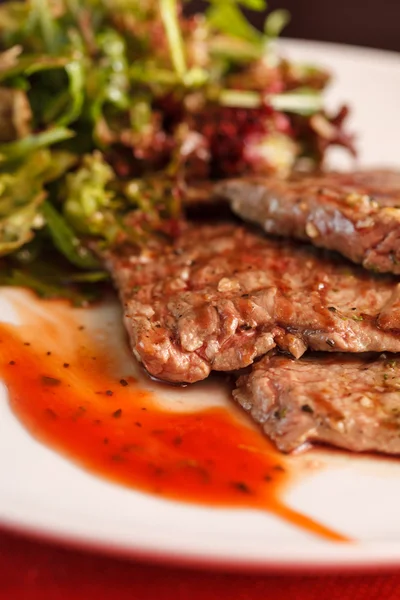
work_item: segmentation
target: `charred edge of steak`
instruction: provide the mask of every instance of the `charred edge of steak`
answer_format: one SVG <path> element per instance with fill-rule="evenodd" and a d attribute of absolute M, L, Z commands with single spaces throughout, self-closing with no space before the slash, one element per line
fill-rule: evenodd
<path fill-rule="evenodd" d="M 274 178 L 263 179 L 252 177 L 222 182 L 215 186 L 215 195 L 229 200 L 234 212 L 243 219 L 261 226 L 267 233 L 310 241 L 313 245 L 337 251 L 351 260 L 373 271 L 400 274 L 400 172 L 380 170 L 372 170 L 349 173 L 330 173 L 317 176 L 297 176 L 285 181 Z"/>
<path fill-rule="evenodd" d="M 285 452 L 291 452 L 311 443 L 324 443 L 357 452 L 374 451 L 389 454 L 400 454 L 400 359 L 394 355 L 326 355 L 317 354 L 304 357 L 298 361 L 282 355 L 267 356 L 255 365 L 250 373 L 239 378 L 233 396 L 256 422 L 260 423 L 265 434 L 274 441 L 278 448 Z"/>

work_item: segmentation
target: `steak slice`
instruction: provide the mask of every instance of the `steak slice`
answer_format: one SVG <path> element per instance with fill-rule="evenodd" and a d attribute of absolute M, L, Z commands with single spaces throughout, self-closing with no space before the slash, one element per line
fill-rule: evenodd
<path fill-rule="evenodd" d="M 400 274 L 400 172 L 380 170 L 372 170 L 349 173 L 330 173 L 317 176 L 295 176 L 289 180 L 249 178 L 226 181 L 217 185 L 215 189 L 216 195 L 230 200 L 232 209 L 237 215 L 250 222 L 259 224 L 266 232 L 310 241 L 313 245 L 337 251 L 356 263 L 374 271 Z"/>
<path fill-rule="evenodd" d="M 240 377 L 233 395 L 238 402 L 248 411 L 256 422 L 260 423 L 266 435 L 272 439 L 281 451 L 290 452 L 310 443 L 317 442 L 336 446 L 357 452 L 366 451 L 377 451 L 389 454 L 400 454 L 400 359 L 384 354 L 379 357 L 368 355 L 327 355 L 313 354 L 296 361 L 287 356 L 279 355 L 266 356 L 253 367 L 250 374 Z"/>
<path fill-rule="evenodd" d="M 207 377 L 211 370 L 230 371 L 245 367 L 277 345 L 299 358 L 308 346 L 314 350 L 355 352 L 372 351 L 400 351 L 400 285 L 390 276 L 374 275 L 334 255 L 317 251 L 312 247 L 266 237 L 245 227 L 233 224 L 194 224 L 182 224 L 182 232 L 172 241 L 152 239 L 142 251 L 132 246 L 122 245 L 104 256 L 105 263 L 112 274 L 123 304 L 124 318 L 134 353 L 153 377 L 173 382 L 193 382 Z"/>

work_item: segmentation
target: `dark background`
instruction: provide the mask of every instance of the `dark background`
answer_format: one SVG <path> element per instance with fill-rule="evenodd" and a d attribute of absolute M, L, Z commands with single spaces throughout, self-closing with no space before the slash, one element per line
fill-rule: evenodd
<path fill-rule="evenodd" d="M 293 37 L 353 44 L 400 51 L 400 0 L 270 0 L 268 3 L 269 9 L 278 8 L 287 8 L 291 13 L 292 19 L 284 33 L 285 37 Z M 203 8 L 206 4 L 200 0 L 194 0 L 191 5 L 196 8 Z M 253 17 L 253 23 L 258 22 Z M 259 21 L 264 20 L 259 17 Z"/>

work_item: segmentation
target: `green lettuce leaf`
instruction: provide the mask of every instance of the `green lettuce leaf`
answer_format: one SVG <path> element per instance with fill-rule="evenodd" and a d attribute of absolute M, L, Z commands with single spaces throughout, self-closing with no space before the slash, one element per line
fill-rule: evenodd
<path fill-rule="evenodd" d="M 165 30 L 171 54 L 171 60 L 177 74 L 183 79 L 187 69 L 185 53 L 178 16 L 178 4 L 176 0 L 160 0 L 160 14 Z"/>
<path fill-rule="evenodd" d="M 42 203 L 41 211 L 45 220 L 47 229 L 56 248 L 73 264 L 78 267 L 85 269 L 97 268 L 100 264 L 88 249 L 84 247 L 79 239 L 60 213 L 54 207 L 50 202 L 46 201 Z"/>
<path fill-rule="evenodd" d="M 207 19 L 211 26 L 221 32 L 247 41 L 258 46 L 263 43 L 263 34 L 251 25 L 239 8 L 235 3 L 221 1 L 223 2 L 216 2 L 211 4 L 207 11 Z"/>
<path fill-rule="evenodd" d="M 43 226 L 43 220 L 40 215 L 40 206 L 44 201 L 46 194 L 44 188 L 44 184 L 51 165 L 51 158 L 50 153 L 43 151 L 37 154 L 34 159 L 29 160 L 13 171 L 0 174 L 0 255 L 3 256 L 14 251 L 32 239 L 34 234 L 34 229 Z"/>
<path fill-rule="evenodd" d="M 267 6 L 267 2 L 264 0 L 239 0 L 239 2 L 242 6 L 251 10 L 258 11 L 262 11 L 266 10 Z"/>
<path fill-rule="evenodd" d="M 45 184 L 61 177 L 71 166 L 75 160 L 67 153 L 52 153 L 47 150 L 40 150 L 12 171 L 0 173 L 0 255 L 3 256 L 15 251 L 28 242 L 33 238 L 35 230 L 42 228 L 45 223 L 41 211 L 41 207 L 45 200 L 47 193 L 45 189 Z"/>
<path fill-rule="evenodd" d="M 99 292 L 93 285 L 79 286 L 69 285 L 73 282 L 59 274 L 54 277 L 49 277 L 41 273 L 37 275 L 33 270 L 28 271 L 15 268 L 0 270 L 0 285 L 27 288 L 33 290 L 40 298 L 64 298 L 70 301 L 74 306 L 81 307 L 85 306 L 89 303 L 99 299 Z M 88 280 L 89 282 L 104 280 L 104 273 L 102 279 L 94 279 Z"/>
<path fill-rule="evenodd" d="M 41 221 L 37 219 L 39 208 L 45 197 L 44 191 L 40 191 L 33 194 L 31 193 L 25 205 L 14 209 L 14 210 L 0 219 L 0 256 L 6 255 L 16 250 L 31 240 L 34 234 L 33 229 L 37 226 L 41 226 Z M 0 197 L 0 204 L 5 200 Z"/>
<path fill-rule="evenodd" d="M 57 121 L 57 125 L 60 127 L 66 127 L 75 121 L 80 117 L 84 103 L 85 93 L 84 89 L 85 73 L 82 61 L 76 60 L 66 64 L 65 69 L 68 76 L 69 82 L 68 95 L 69 93 L 69 104 L 66 110 Z"/>
<path fill-rule="evenodd" d="M 36 73 L 55 69 L 64 68 L 68 63 L 70 59 L 67 57 L 54 57 L 46 55 L 27 54 L 21 55 L 22 47 L 18 46 L 14 46 L 8 50 L 0 53 L 0 81 L 5 81 L 23 75 L 28 77 Z"/>
<path fill-rule="evenodd" d="M 40 149 L 48 147 L 60 142 L 74 137 L 74 132 L 62 127 L 54 127 L 40 133 L 30 135 L 18 140 L 2 144 L 0 144 L 0 166 L 2 166 L 6 163 L 10 163 L 14 161 L 23 159 L 28 155 Z"/>
<path fill-rule="evenodd" d="M 290 20 L 290 15 L 289 11 L 282 9 L 277 9 L 270 13 L 267 17 L 264 24 L 264 31 L 267 37 L 271 39 L 279 37 L 283 29 L 286 27 Z"/>

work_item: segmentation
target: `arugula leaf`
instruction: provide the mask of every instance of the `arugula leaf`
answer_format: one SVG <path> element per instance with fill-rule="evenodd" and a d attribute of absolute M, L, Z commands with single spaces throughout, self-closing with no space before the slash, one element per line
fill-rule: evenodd
<path fill-rule="evenodd" d="M 39 105 L 42 120 L 59 126 L 64 127 L 77 120 L 81 114 L 85 97 L 85 83 L 84 62 L 81 57 L 74 60 L 66 57 L 58 57 L 30 55 L 19 57 L 15 55 L 7 56 L 7 52 L 0 54 L 0 81 L 13 82 L 17 76 L 25 77 L 25 87 L 31 88 L 31 93 Z M 59 80 L 60 70 L 64 70 L 67 75 L 65 87 L 61 85 L 56 95 L 51 91 L 47 91 L 47 97 L 43 97 L 43 89 L 37 90 L 42 81 L 31 81 L 30 77 L 37 74 L 49 70 L 59 71 L 53 75 L 51 81 L 57 76 Z M 22 94 L 22 90 L 12 90 L 16 93 Z M 60 106 L 62 110 L 59 117 Z M 8 88 L 10 92 L 13 88 Z"/>
<path fill-rule="evenodd" d="M 264 46 L 260 44 L 255 44 L 246 40 L 226 35 L 216 35 L 209 41 L 209 47 L 210 55 L 217 58 L 221 58 L 234 63 L 241 63 L 245 64 L 254 60 L 258 60 L 262 57 L 264 50 Z"/>
<path fill-rule="evenodd" d="M 149 86 L 158 85 L 164 85 L 170 87 L 174 87 L 180 83 L 180 78 L 175 71 L 168 69 L 155 67 L 153 61 L 147 61 L 143 63 L 136 63 L 132 65 L 129 71 L 130 78 L 135 82 L 147 83 Z"/>
<path fill-rule="evenodd" d="M 277 38 L 281 34 L 282 30 L 286 27 L 290 20 L 290 15 L 289 11 L 282 9 L 277 9 L 270 13 L 267 17 L 264 24 L 264 32 L 268 38 Z"/>
<path fill-rule="evenodd" d="M 256 11 L 263 11 L 267 9 L 267 3 L 263 0 L 209 0 L 211 5 L 207 12 L 207 16 L 209 23 L 221 32 L 254 43 L 252 44 L 263 46 L 269 39 L 273 39 L 279 36 L 281 32 L 290 20 L 290 15 L 288 11 L 279 9 L 273 11 L 266 17 L 264 25 L 264 33 L 260 32 L 251 25 L 238 7 L 238 3 L 245 8 Z"/>
<path fill-rule="evenodd" d="M 263 42 L 263 34 L 251 25 L 235 3 L 227 2 L 223 1 L 211 4 L 207 11 L 207 19 L 210 25 L 223 33 L 249 41 L 256 45 L 261 45 Z"/>
<path fill-rule="evenodd" d="M 293 113 L 308 116 L 320 111 L 323 109 L 323 98 L 321 92 L 306 88 L 298 88 L 295 91 L 272 95 L 268 99 L 273 108 L 278 111 Z"/>
<path fill-rule="evenodd" d="M 19 56 L 15 53 L 15 49 L 23 50 L 21 47 L 15 46 L 0 54 L 0 81 L 8 80 L 19 75 L 24 75 L 29 76 L 39 72 L 44 71 L 66 67 L 69 60 L 67 57 L 54 57 L 46 55 L 27 54 L 23 56 Z M 11 50 L 14 50 L 14 60 L 9 59 Z"/>
<path fill-rule="evenodd" d="M 69 79 L 69 84 L 70 106 L 61 118 L 59 118 L 57 122 L 58 126 L 67 126 L 77 120 L 81 113 L 84 102 L 84 72 L 82 60 L 76 60 L 69 63 L 65 66 L 65 69 Z"/>
<path fill-rule="evenodd" d="M 51 0 L 30 0 L 30 4 L 28 16 L 25 26 L 26 32 L 31 34 L 35 33 L 39 33 L 45 45 L 45 50 L 50 54 L 55 55 L 59 51 L 62 44 L 63 36 L 59 24 L 53 15 L 52 11 Z"/>
<path fill-rule="evenodd" d="M 98 267 L 99 263 L 89 250 L 85 248 L 60 213 L 55 209 L 51 203 L 45 201 L 42 206 L 42 213 L 45 219 L 46 225 L 53 242 L 56 247 L 70 262 L 79 267 L 85 269 L 90 269 Z"/>
<path fill-rule="evenodd" d="M 65 280 L 72 283 L 97 283 L 102 281 L 106 281 L 110 279 L 110 275 L 105 271 L 91 271 L 87 272 L 74 273 L 69 274 L 64 277 Z"/>
<path fill-rule="evenodd" d="M 183 78 L 187 69 L 184 49 L 179 22 L 178 17 L 178 8 L 176 0 L 159 0 L 160 6 L 160 13 L 164 26 L 171 54 L 171 59 L 176 72 L 181 78 Z"/>
<path fill-rule="evenodd" d="M 262 96 L 260 93 L 252 91 L 235 90 L 231 90 L 227 89 L 220 92 L 219 99 L 219 103 L 224 106 L 231 107 L 237 107 L 251 109 L 259 108 L 262 104 Z"/>
<path fill-rule="evenodd" d="M 235 5 L 239 4 L 243 7 L 250 10 L 260 12 L 266 10 L 268 5 L 266 0 L 209 0 L 210 4 L 220 5 L 223 4 L 228 4 Z"/>
<path fill-rule="evenodd" d="M 33 134 L 18 140 L 3 144 L 0 144 L 0 165 L 4 165 L 4 163 L 15 161 L 23 158 L 27 155 L 42 148 L 45 148 L 60 142 L 74 137 L 75 133 L 72 131 L 62 127 L 54 127 L 38 134 Z"/>
<path fill-rule="evenodd" d="M 33 290 L 40 298 L 64 298 L 68 300 L 76 307 L 82 307 L 98 299 L 99 295 L 97 291 L 93 286 L 82 288 L 72 287 L 68 285 L 68 281 L 63 281 L 62 278 L 49 279 L 44 276 L 39 276 L 30 272 L 28 273 L 24 270 L 14 268 L 0 271 L 0 285 L 6 286 L 23 287 Z"/>
<path fill-rule="evenodd" d="M 285 93 L 268 95 L 264 96 L 258 92 L 242 90 L 233 90 L 227 89 L 220 92 L 218 99 L 220 104 L 224 106 L 252 109 L 259 108 L 264 101 L 271 105 L 275 110 L 285 112 L 303 115 L 311 115 L 323 109 L 323 98 L 319 91 L 312 90 L 307 88 L 299 88 L 294 91 Z"/>
<path fill-rule="evenodd" d="M 244 7 L 254 11 L 263 11 L 267 9 L 267 2 L 264 0 L 239 0 L 239 3 Z"/>

